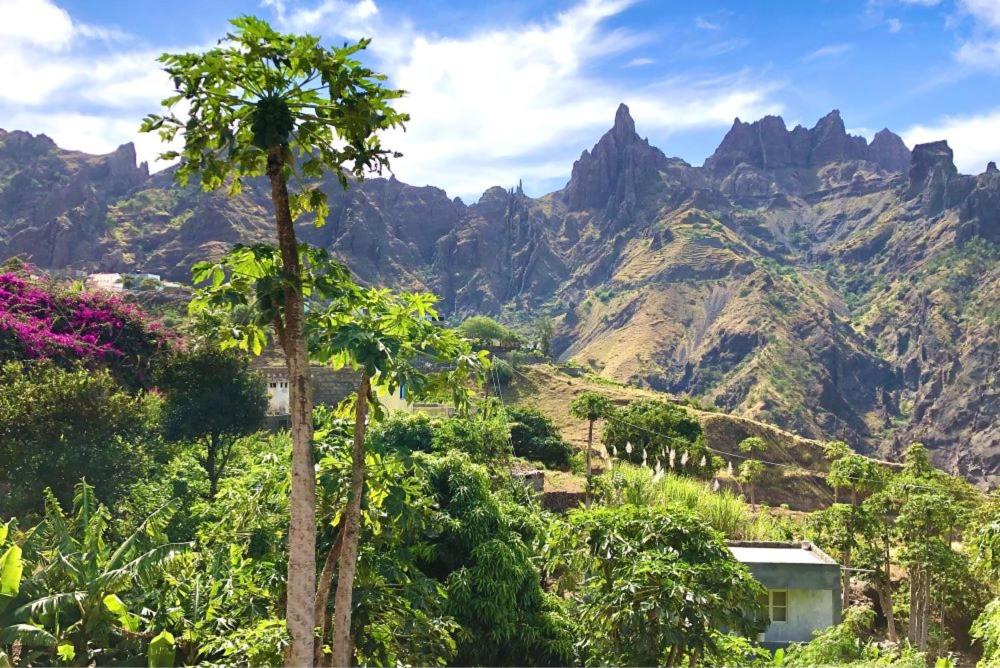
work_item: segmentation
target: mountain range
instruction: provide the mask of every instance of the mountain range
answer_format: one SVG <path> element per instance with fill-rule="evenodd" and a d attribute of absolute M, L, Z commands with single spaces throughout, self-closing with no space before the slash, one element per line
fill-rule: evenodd
<path fill-rule="evenodd" d="M 554 352 L 610 378 L 699 398 L 730 412 L 765 420 L 816 439 L 844 439 L 863 452 L 891 457 L 913 439 L 926 443 L 938 464 L 984 484 L 1000 477 L 1000 172 L 992 162 L 977 176 L 959 174 L 945 140 L 908 148 L 897 134 L 882 129 L 870 142 L 848 133 L 837 110 L 810 127 L 789 128 L 775 115 L 749 123 L 737 119 L 714 153 L 700 167 L 666 155 L 638 134 L 627 107 L 621 105 L 610 130 L 575 162 L 566 187 L 539 198 L 528 197 L 520 188 L 492 187 L 471 205 L 434 187 L 412 187 L 393 178 L 371 178 L 343 190 L 332 177 L 326 185 L 332 209 L 328 224 L 318 229 L 303 220 L 302 238 L 335 251 L 364 282 L 435 291 L 450 317 L 486 312 L 518 325 L 547 314 L 555 324 Z M 99 157 L 58 148 L 47 136 L 0 130 L 0 257 L 23 256 L 42 268 L 150 272 L 186 281 L 191 263 L 224 252 L 232 243 L 272 240 L 269 191 L 263 181 L 253 181 L 236 197 L 175 185 L 172 168 L 151 175 L 129 143 Z"/>

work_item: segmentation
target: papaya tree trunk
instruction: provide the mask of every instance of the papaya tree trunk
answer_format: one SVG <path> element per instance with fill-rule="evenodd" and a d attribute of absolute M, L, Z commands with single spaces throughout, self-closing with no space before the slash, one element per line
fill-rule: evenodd
<path fill-rule="evenodd" d="M 314 609 L 316 582 L 315 476 L 312 452 L 312 400 L 308 351 L 303 334 L 304 306 L 301 288 L 301 268 L 297 241 L 290 209 L 285 170 L 284 148 L 276 147 L 268 151 L 267 174 L 270 182 L 284 281 L 284 318 L 275 323 L 277 337 L 284 350 L 289 381 L 289 406 L 292 444 L 288 571 L 287 580 L 286 624 L 291 640 L 286 657 L 286 666 L 311 666 L 313 661 Z"/>
<path fill-rule="evenodd" d="M 886 627 L 887 639 L 893 643 L 898 642 L 898 638 L 893 610 L 892 599 L 891 592 L 887 583 L 881 581 L 877 583 L 876 588 L 880 606 L 886 619 Z"/>
<path fill-rule="evenodd" d="M 327 554 L 318 584 L 315 605 L 315 625 L 318 629 L 314 645 L 314 666 L 323 666 L 323 656 L 322 649 L 327 627 L 327 605 L 332 585 L 333 577 L 339 558 L 343 541 L 343 531 L 338 526 L 335 541 Z"/>
<path fill-rule="evenodd" d="M 368 396 L 370 391 L 370 379 L 366 371 L 362 370 L 356 399 L 350 494 L 343 518 L 342 541 L 333 619 L 332 665 L 338 668 L 349 668 L 352 662 L 353 652 L 351 629 L 353 594 L 353 584 L 356 570 L 360 535 L 361 502 L 364 485 L 365 465 L 365 438 Z"/>
<path fill-rule="evenodd" d="M 585 475 L 586 479 L 585 500 L 585 504 L 586 508 L 590 508 L 591 504 L 591 485 L 592 467 L 591 456 L 594 420 L 589 420 L 588 433 L 587 448 L 585 456 Z"/>

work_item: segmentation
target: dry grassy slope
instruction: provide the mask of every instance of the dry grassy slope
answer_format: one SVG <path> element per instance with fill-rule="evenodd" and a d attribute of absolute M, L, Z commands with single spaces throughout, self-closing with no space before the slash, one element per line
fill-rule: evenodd
<path fill-rule="evenodd" d="M 566 440 L 579 450 L 586 447 L 587 423 L 569 417 L 569 405 L 576 396 L 586 391 L 600 392 L 620 405 L 640 398 L 676 402 L 675 398 L 665 393 L 614 384 L 595 376 L 575 377 L 550 365 L 531 365 L 523 368 L 505 395 L 512 402 L 536 408 L 552 420 Z M 738 452 L 738 443 L 749 436 L 759 436 L 769 447 L 761 459 L 822 472 L 826 469 L 821 442 L 801 437 L 768 424 L 745 418 L 684 407 L 702 423 L 709 446 L 724 453 Z M 779 467 L 769 467 L 769 474 L 757 495 L 762 502 L 774 506 L 786 503 L 794 510 L 811 510 L 827 505 L 833 498 L 832 493 L 822 480 L 822 475 L 809 475 L 798 470 Z M 549 494 L 579 493 L 582 489 L 582 478 L 557 472 L 547 474 L 545 492 Z M 600 442 L 604 424 L 598 422 L 595 427 L 595 449 L 605 463 L 609 457 Z M 736 467 L 740 459 L 731 458 Z"/>

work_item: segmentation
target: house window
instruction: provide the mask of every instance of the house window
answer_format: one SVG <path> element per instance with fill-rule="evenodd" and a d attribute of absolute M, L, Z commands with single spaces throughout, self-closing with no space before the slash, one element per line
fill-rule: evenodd
<path fill-rule="evenodd" d="M 272 389 L 276 388 L 277 384 L 276 382 L 270 382 L 268 386 Z"/>
<path fill-rule="evenodd" d="M 786 622 L 788 617 L 787 591 L 773 590 L 769 592 L 770 601 L 769 610 L 769 617 L 772 622 Z"/>

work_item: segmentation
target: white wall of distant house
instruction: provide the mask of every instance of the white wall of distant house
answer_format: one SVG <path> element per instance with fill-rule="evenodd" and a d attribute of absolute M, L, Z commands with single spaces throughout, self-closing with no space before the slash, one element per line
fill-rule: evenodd
<path fill-rule="evenodd" d="M 833 597 L 838 593 L 827 589 L 787 589 L 787 622 L 772 622 L 762 639 L 766 642 L 798 642 L 811 640 L 813 630 L 821 630 L 834 624 L 833 616 L 834 606 Z"/>

